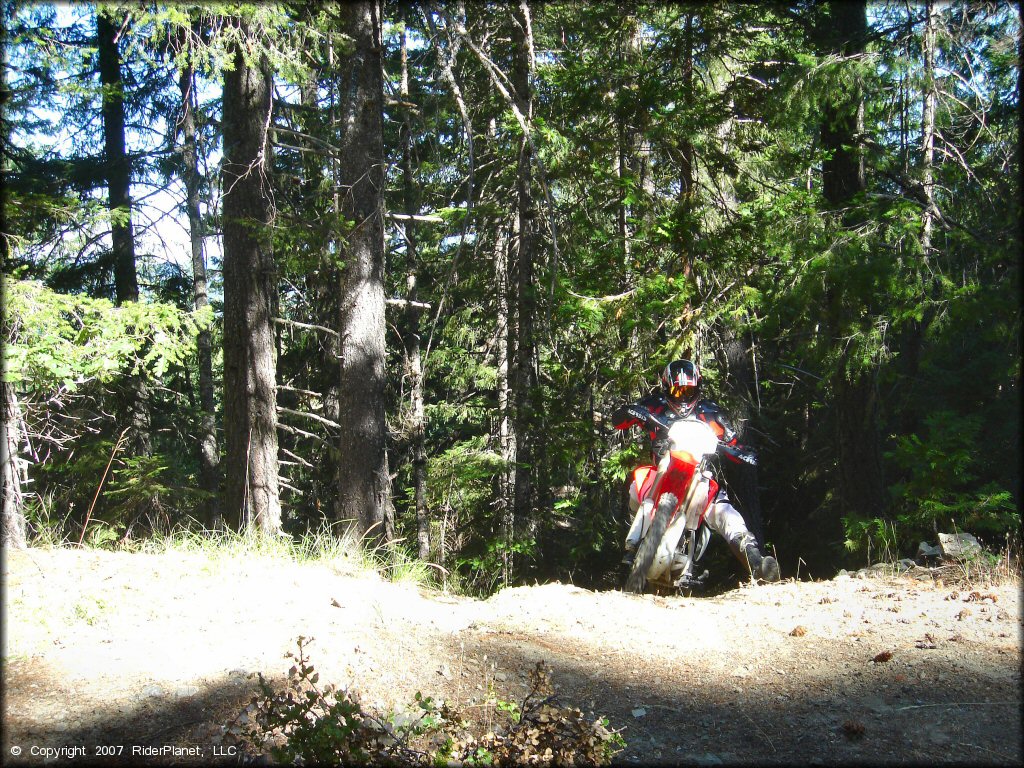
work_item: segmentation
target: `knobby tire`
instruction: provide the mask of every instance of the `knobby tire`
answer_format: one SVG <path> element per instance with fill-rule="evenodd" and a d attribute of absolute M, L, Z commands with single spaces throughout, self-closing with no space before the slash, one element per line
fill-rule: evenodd
<path fill-rule="evenodd" d="M 646 586 L 647 579 L 646 575 L 654 560 L 658 547 L 667 528 L 671 515 L 677 504 L 677 499 L 672 493 L 666 493 L 662 497 L 656 509 L 650 528 L 640 544 L 629 575 L 625 584 L 625 591 L 642 595 Z"/>

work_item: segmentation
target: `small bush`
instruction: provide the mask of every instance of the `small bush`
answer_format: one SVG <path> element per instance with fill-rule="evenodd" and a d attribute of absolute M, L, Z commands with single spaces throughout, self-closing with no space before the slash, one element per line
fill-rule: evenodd
<path fill-rule="evenodd" d="M 982 414 L 961 415 L 945 409 L 925 416 L 922 434 L 898 436 L 891 451 L 886 454 L 899 480 L 891 485 L 892 505 L 889 519 L 845 517 L 846 548 L 852 552 L 867 550 L 869 560 L 893 561 L 905 553 L 913 555 L 919 541 L 935 541 L 935 533 L 964 531 L 997 540 L 1021 530 L 1021 515 L 1012 493 L 1002 480 L 995 482 L 990 477 L 990 448 L 983 450 L 987 422 Z"/>
<path fill-rule="evenodd" d="M 250 758 L 268 758 L 284 764 L 318 764 L 428 766 L 456 763 L 466 765 L 606 765 L 625 744 L 619 733 L 610 729 L 606 718 L 588 721 L 579 709 L 558 706 L 545 662 L 540 662 L 530 675 L 531 689 L 521 704 L 499 702 L 496 721 L 485 727 L 467 720 L 451 707 L 417 693 L 411 712 L 382 717 L 365 711 L 355 693 L 329 685 L 322 686 L 306 651 L 309 640 L 300 636 L 286 685 L 279 691 L 260 674 L 258 695 L 225 731 L 229 740 L 235 741 Z"/>

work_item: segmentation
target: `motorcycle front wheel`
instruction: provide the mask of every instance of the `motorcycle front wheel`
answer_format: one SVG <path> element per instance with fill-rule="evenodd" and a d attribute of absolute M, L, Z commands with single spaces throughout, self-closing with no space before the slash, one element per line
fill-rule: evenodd
<path fill-rule="evenodd" d="M 653 563 L 658 547 L 667 528 L 671 515 L 677 504 L 677 499 L 672 493 L 664 493 L 655 511 L 650 528 L 640 544 L 631 569 L 624 586 L 624 591 L 639 594 L 643 594 L 647 581 L 647 573 Z"/>

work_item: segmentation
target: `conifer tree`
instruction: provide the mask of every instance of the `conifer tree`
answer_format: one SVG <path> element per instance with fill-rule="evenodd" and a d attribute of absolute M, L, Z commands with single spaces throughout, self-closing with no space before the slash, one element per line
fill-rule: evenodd
<path fill-rule="evenodd" d="M 273 217 L 268 181 L 272 75 L 266 56 L 254 42 L 253 32 L 245 18 L 230 19 L 239 33 L 231 48 L 231 68 L 224 73 L 224 165 L 223 169 L 224 291 L 224 413 L 226 480 L 225 515 L 232 524 L 244 527 L 255 526 L 268 535 L 281 530 L 276 398 L 276 349 L 272 323 L 276 298 L 276 271 L 269 228 Z"/>

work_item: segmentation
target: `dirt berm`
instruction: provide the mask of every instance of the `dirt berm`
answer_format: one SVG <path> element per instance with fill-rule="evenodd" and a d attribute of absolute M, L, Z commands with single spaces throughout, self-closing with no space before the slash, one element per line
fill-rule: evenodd
<path fill-rule="evenodd" d="M 121 762 L 135 751 L 138 764 L 227 762 L 217 735 L 253 695 L 255 671 L 278 679 L 286 673 L 299 636 L 315 638 L 307 650 L 322 679 L 359 691 L 364 705 L 382 711 L 409 708 L 417 691 L 444 700 L 467 715 L 485 716 L 495 699 L 518 701 L 526 693 L 526 675 L 539 659 L 548 662 L 560 702 L 609 719 L 628 744 L 616 764 L 1022 765 L 1021 700 L 1021 621 L 1019 583 L 962 582 L 956 569 L 898 576 L 744 585 L 714 597 L 641 597 L 556 584 L 503 590 L 488 600 L 448 596 L 383 581 L 346 565 L 174 554 L 150 555 L 67 549 L 31 550 L 5 556 L 4 763 L 74 765 L 120 748 Z"/>

